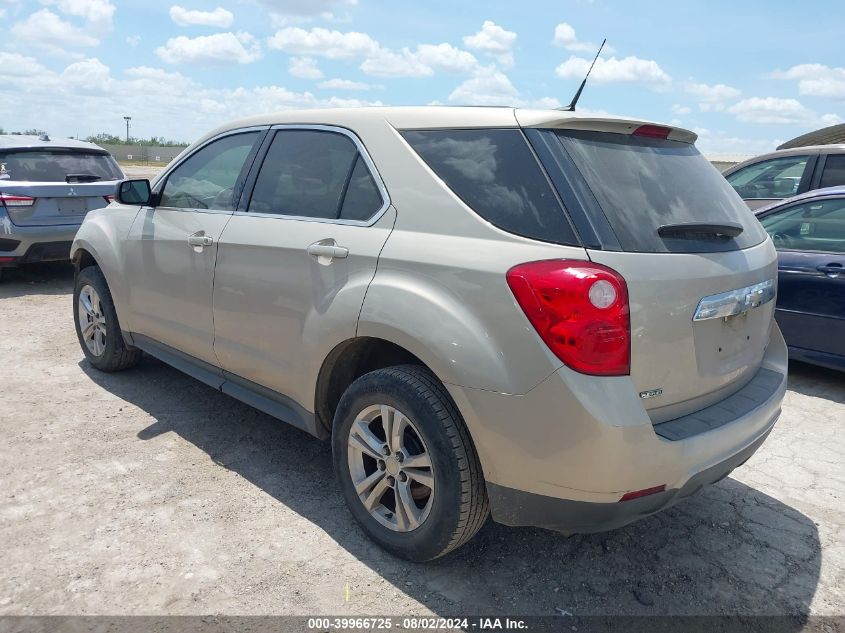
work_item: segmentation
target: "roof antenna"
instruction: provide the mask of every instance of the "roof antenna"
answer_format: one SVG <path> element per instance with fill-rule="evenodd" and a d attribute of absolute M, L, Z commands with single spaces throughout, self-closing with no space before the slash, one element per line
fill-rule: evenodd
<path fill-rule="evenodd" d="M 583 91 L 587 81 L 600 54 L 606 42 L 606 38 L 604 38 L 600 47 L 584 79 L 580 85 L 571 102 L 568 106 L 559 108 L 558 110 L 574 112 L 577 104 Z"/>

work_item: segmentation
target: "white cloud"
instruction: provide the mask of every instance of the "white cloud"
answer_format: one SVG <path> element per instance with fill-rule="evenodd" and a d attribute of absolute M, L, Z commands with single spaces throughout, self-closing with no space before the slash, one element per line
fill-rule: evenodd
<path fill-rule="evenodd" d="M 482 69 L 477 75 L 461 83 L 449 96 L 450 102 L 466 105 L 515 105 L 519 97 L 519 93 L 505 74 L 495 68 L 491 67 Z"/>
<path fill-rule="evenodd" d="M 226 32 L 193 38 L 189 38 L 184 36 L 168 39 L 165 45 L 156 49 L 156 54 L 166 62 L 174 64 L 188 64 L 211 65 L 234 63 L 243 64 L 254 62 L 261 57 L 260 46 L 254 37 L 248 33 L 241 32 L 237 33 Z"/>
<path fill-rule="evenodd" d="M 769 77 L 779 79 L 798 80 L 799 93 L 803 95 L 841 99 L 845 99 L 845 67 L 831 67 L 821 64 L 799 64 L 785 71 L 777 71 L 770 73 Z"/>
<path fill-rule="evenodd" d="M 518 35 L 514 32 L 508 31 L 491 21 L 487 20 L 483 24 L 481 30 L 472 35 L 463 37 L 464 45 L 469 49 L 481 51 L 493 57 L 506 68 L 514 65 L 513 48 Z"/>
<path fill-rule="evenodd" d="M 598 51 L 598 45 L 591 42 L 587 42 L 581 41 L 577 38 L 575 30 L 570 24 L 563 22 L 555 26 L 553 44 L 557 46 L 573 52 L 590 52 L 594 54 Z M 610 45 L 606 44 L 603 49 L 603 53 L 612 54 L 616 50 Z"/>
<path fill-rule="evenodd" d="M 589 81 L 599 84 L 619 82 L 640 82 L 650 84 L 654 86 L 664 86 L 671 82 L 671 78 L 655 61 L 642 59 L 634 56 L 630 56 L 620 59 L 615 57 L 607 58 L 601 57 L 597 60 Z M 562 79 L 583 79 L 590 67 L 591 60 L 572 56 L 556 68 L 556 74 Z"/>
<path fill-rule="evenodd" d="M 347 90 L 359 91 L 371 89 L 373 86 L 367 83 L 354 81 L 346 79 L 334 78 L 322 82 L 318 84 L 319 87 L 324 89 Z"/>
<path fill-rule="evenodd" d="M 760 124 L 787 125 L 799 125 L 808 127 L 834 125 L 843 121 L 837 114 L 830 114 L 818 115 L 795 99 L 771 97 L 753 97 L 743 100 L 727 109 L 740 121 Z"/>
<path fill-rule="evenodd" d="M 41 0 L 42 5 L 54 6 L 62 13 L 72 16 L 84 19 L 89 25 L 99 29 L 107 28 L 111 28 L 113 16 L 116 10 L 116 6 L 112 4 L 110 0 Z"/>
<path fill-rule="evenodd" d="M 221 7 L 216 8 L 211 11 L 190 10 L 174 4 L 169 10 L 169 14 L 172 21 L 178 25 L 183 26 L 197 25 L 224 28 L 230 27 L 234 19 L 233 13 Z"/>
<path fill-rule="evenodd" d="M 324 75 L 317 65 L 316 60 L 308 57 L 292 57 L 289 61 L 289 72 L 292 76 L 304 79 L 309 79 L 313 80 L 322 79 Z"/>
<path fill-rule="evenodd" d="M 132 36 L 127 36 L 125 41 L 128 45 L 133 48 L 137 47 L 140 43 L 142 38 L 136 34 Z"/>
<path fill-rule="evenodd" d="M 478 66 L 477 60 L 471 53 L 457 48 L 447 43 L 443 43 L 435 45 L 422 44 L 417 47 L 416 54 L 417 59 L 422 63 L 429 66 L 435 70 L 440 70 L 448 72 L 470 72 Z"/>
<path fill-rule="evenodd" d="M 44 49 L 52 53 L 64 53 L 63 48 L 88 47 L 96 47 L 99 43 L 99 38 L 80 28 L 64 20 L 48 9 L 42 9 L 30 15 L 23 21 L 15 23 L 11 28 L 11 32 L 14 37 L 27 43 L 27 45 Z"/>
<path fill-rule="evenodd" d="M 309 17 L 330 14 L 334 7 L 353 6 L 357 4 L 357 0 L 259 0 L 259 2 L 270 10 L 273 14 L 281 16 L 296 16 Z"/>
<path fill-rule="evenodd" d="M 434 75 L 434 71 L 432 67 L 424 63 L 409 49 L 405 48 L 398 52 L 380 48 L 360 65 L 362 71 L 369 75 L 383 77 L 422 77 Z"/>
<path fill-rule="evenodd" d="M 686 115 L 691 113 L 691 108 L 686 106 L 682 106 L 679 104 L 674 104 L 671 109 L 674 114 L 681 115 Z"/>
<path fill-rule="evenodd" d="M 140 137 L 153 135 L 189 141 L 225 121 L 262 112 L 295 108 L 381 106 L 382 102 L 336 96 L 318 97 L 310 92 L 298 92 L 274 85 L 232 89 L 210 88 L 178 72 L 143 66 L 128 69 L 118 76 L 113 76 L 106 65 L 94 58 L 73 63 L 60 73 L 49 70 L 30 57 L 0 52 L 0 118 L 7 127 L 22 129 L 49 126 L 48 131 L 56 136 L 96 134 L 103 131 L 117 133 L 123 130 L 123 115 L 133 116 L 133 129 Z M 26 93 L 27 108 L 20 108 L 20 93 Z M 50 112 L 50 120 L 45 123 L 44 112 Z M 37 73 L 38 81 L 32 81 L 31 72 Z M 10 68 L 17 68 L 21 71 L 11 75 Z M 145 99 L 139 101 L 138 94 L 145 94 Z"/>
<path fill-rule="evenodd" d="M 376 54 L 380 48 L 377 42 L 365 33 L 355 32 L 342 32 L 319 27 L 308 30 L 297 27 L 288 27 L 279 30 L 267 40 L 268 47 L 288 53 L 300 55 L 312 55 L 324 57 L 331 59 L 345 59 L 357 57 L 363 57 Z"/>
<path fill-rule="evenodd" d="M 689 80 L 684 87 L 686 92 L 698 98 L 700 110 L 706 112 L 712 110 L 719 111 L 724 110 L 726 106 L 726 102 L 735 100 L 741 95 L 741 91 L 733 87 L 723 84 L 718 84 L 710 85 L 703 83 L 697 83 Z"/>
<path fill-rule="evenodd" d="M 704 128 L 697 128 L 692 131 L 699 135 L 695 145 L 707 158 L 729 157 L 740 158 L 754 156 L 772 151 L 784 141 L 773 139 L 756 139 L 734 136 L 721 131 L 714 131 Z"/>

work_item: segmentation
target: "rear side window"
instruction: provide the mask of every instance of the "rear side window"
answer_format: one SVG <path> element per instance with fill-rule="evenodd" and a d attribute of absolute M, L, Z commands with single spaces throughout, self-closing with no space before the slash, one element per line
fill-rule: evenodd
<path fill-rule="evenodd" d="M 765 199 L 790 197 L 797 194 L 809 157 L 805 155 L 798 155 L 766 160 L 745 167 L 726 177 L 728 181 L 743 199 Z"/>
<path fill-rule="evenodd" d="M 827 156 L 825 163 L 824 171 L 821 178 L 820 184 L 820 188 L 845 185 L 845 154 L 833 154 Z"/>
<path fill-rule="evenodd" d="M 577 244 L 578 240 L 556 196 L 521 131 L 516 129 L 473 129 L 469 130 L 441 130 L 407 131 L 402 134 L 409 144 L 450 189 L 481 217 L 503 230 L 529 238 L 564 244 Z"/>
<path fill-rule="evenodd" d="M 109 154 L 58 149 L 45 151 L 24 151 L 0 152 L 0 179 L 6 180 L 36 182 L 66 182 L 69 176 L 77 176 L 86 181 L 109 180 L 118 180 L 124 178 L 114 159 Z"/>
<path fill-rule="evenodd" d="M 323 219 L 339 219 L 364 221 L 372 217 L 383 205 L 382 197 L 354 142 L 345 135 L 334 132 L 314 130 L 281 130 L 276 133 L 257 178 L 248 210 L 254 212 Z"/>
<path fill-rule="evenodd" d="M 624 252 L 706 252 L 734 250 L 751 247 L 765 240 L 766 235 L 750 210 L 722 176 L 698 151 L 693 145 L 683 142 L 613 133 L 567 130 L 555 132 L 563 149 L 587 184 L 594 200 L 582 200 L 584 208 L 593 210 L 597 201 Z M 737 237 L 729 238 L 704 232 L 676 232 L 671 237 L 658 235 L 658 229 L 685 223 L 724 225 L 728 223 L 739 223 L 743 230 Z"/>

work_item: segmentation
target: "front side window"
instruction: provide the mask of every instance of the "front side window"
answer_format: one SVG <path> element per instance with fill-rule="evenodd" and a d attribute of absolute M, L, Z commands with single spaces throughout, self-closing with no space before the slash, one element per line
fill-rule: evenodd
<path fill-rule="evenodd" d="M 63 149 L 33 151 L 25 150 L 0 152 L 0 179 L 4 180 L 30 182 L 68 182 L 77 179 L 87 182 L 118 180 L 124 178 L 114 159 L 109 154 Z"/>
<path fill-rule="evenodd" d="M 728 181 L 743 199 L 762 199 L 790 197 L 797 194 L 809 157 L 805 155 L 778 158 L 764 161 L 743 168 L 726 177 Z"/>
<path fill-rule="evenodd" d="M 426 163 L 465 204 L 490 223 L 508 232 L 535 239 L 563 244 L 577 244 L 578 240 L 556 196 L 521 131 L 516 129 L 411 130 L 403 133 L 404 138 Z"/>
<path fill-rule="evenodd" d="M 845 198 L 834 199 L 818 200 L 802 203 L 770 214 L 759 220 L 764 228 L 771 236 L 778 249 L 845 253 Z"/>
<path fill-rule="evenodd" d="M 297 217 L 366 221 L 382 208 L 383 200 L 373 178 L 353 141 L 344 134 L 320 130 L 279 130 L 269 148 L 258 175 L 247 211 Z"/>
<path fill-rule="evenodd" d="M 845 185 L 845 154 L 833 154 L 827 156 L 823 172 L 820 183 L 820 188 Z"/>
<path fill-rule="evenodd" d="M 159 206 L 192 209 L 205 209 L 233 211 L 237 204 L 236 185 L 244 169 L 246 160 L 259 137 L 260 132 L 247 132 L 224 137 L 201 148 L 184 161 L 169 175 L 159 202 Z"/>

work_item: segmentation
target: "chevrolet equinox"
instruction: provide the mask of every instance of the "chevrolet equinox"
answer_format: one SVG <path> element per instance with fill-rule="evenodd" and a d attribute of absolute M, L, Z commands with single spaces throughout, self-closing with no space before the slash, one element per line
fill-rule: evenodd
<path fill-rule="evenodd" d="M 337 482 L 351 513 L 373 540 L 396 554 L 421 562 L 439 557 L 469 541 L 489 516 L 506 525 L 540 526 L 571 534 L 613 529 L 660 510 L 724 477 L 756 452 L 779 416 L 787 375 L 786 346 L 773 318 L 778 262 L 773 244 L 738 194 L 695 148 L 695 134 L 675 127 L 564 111 L 503 108 L 407 107 L 293 111 L 249 118 L 216 129 L 192 145 L 153 181 L 127 180 L 117 185 L 115 204 L 88 213 L 71 249 L 76 268 L 74 320 L 82 350 L 91 365 L 106 372 L 129 368 L 146 352 L 221 391 L 331 443 Z"/>

